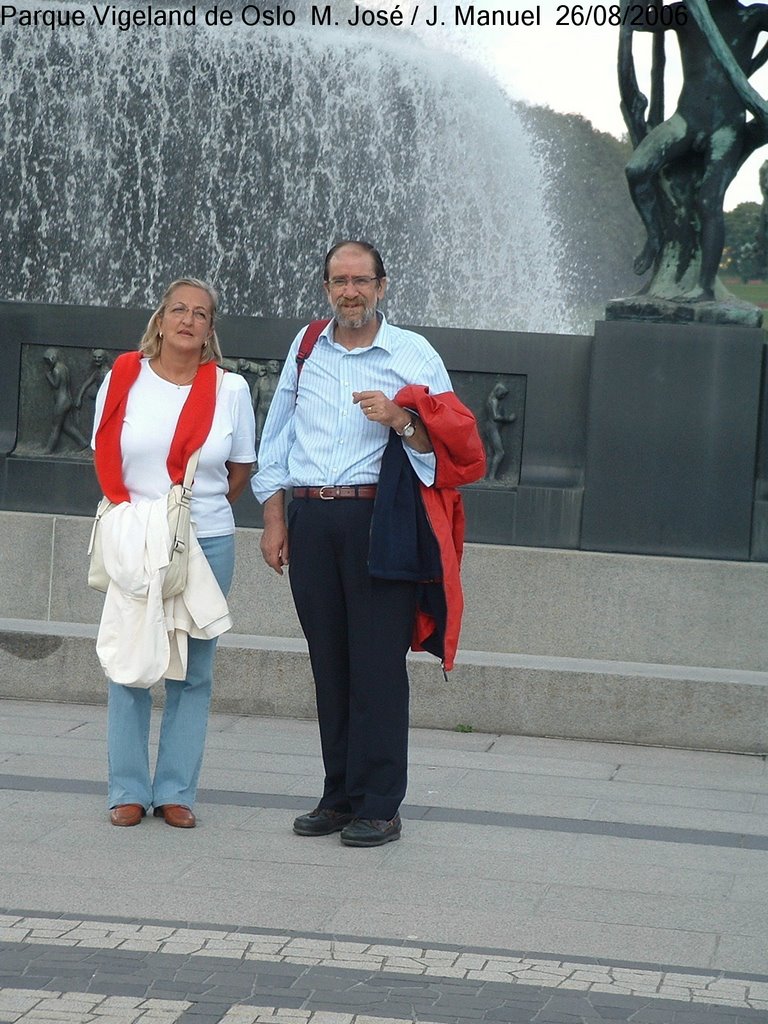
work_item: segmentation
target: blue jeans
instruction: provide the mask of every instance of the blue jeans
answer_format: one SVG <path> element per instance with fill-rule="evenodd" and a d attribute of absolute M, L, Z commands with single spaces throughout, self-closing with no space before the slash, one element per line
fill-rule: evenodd
<path fill-rule="evenodd" d="M 131 687 L 108 682 L 108 749 L 109 781 L 108 804 L 109 808 L 128 803 L 141 804 L 145 809 L 170 804 L 180 804 L 191 809 L 194 805 L 204 750 L 213 679 L 213 664 L 217 640 L 188 639 L 188 674 L 183 681 L 165 680 L 165 705 L 162 718 L 154 780 L 150 778 L 149 757 L 149 739 L 151 708 L 151 690 Z M 234 568 L 234 534 L 200 539 L 200 544 L 222 591 L 226 595 L 230 587 Z"/>

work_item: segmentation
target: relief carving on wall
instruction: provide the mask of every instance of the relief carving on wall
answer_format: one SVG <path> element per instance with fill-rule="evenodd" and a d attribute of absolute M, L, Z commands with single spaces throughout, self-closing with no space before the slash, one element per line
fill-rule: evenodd
<path fill-rule="evenodd" d="M 473 486 L 490 486 L 502 488 L 516 487 L 519 483 L 521 462 L 527 379 L 525 375 L 476 373 L 453 373 L 452 377 L 456 391 L 461 399 L 476 415 L 480 432 L 486 448 L 487 470 L 484 479 Z"/>

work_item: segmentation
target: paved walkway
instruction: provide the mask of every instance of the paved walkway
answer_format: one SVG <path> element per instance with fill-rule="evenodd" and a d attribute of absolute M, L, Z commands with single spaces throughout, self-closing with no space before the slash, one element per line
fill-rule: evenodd
<path fill-rule="evenodd" d="M 638 1024 L 743 1024 L 768 1021 L 768 769 L 765 758 L 493 735 L 414 730 L 403 840 L 374 850 L 347 849 L 333 836 L 310 840 L 291 834 L 291 817 L 313 805 L 321 772 L 315 723 L 218 715 L 212 718 L 196 830 L 175 830 L 150 817 L 135 829 L 111 828 L 104 809 L 105 708 L 0 700 L 0 1022 L 51 1024 L 345 1024 L 511 1022 L 582 1024 L 621 1020 Z"/>

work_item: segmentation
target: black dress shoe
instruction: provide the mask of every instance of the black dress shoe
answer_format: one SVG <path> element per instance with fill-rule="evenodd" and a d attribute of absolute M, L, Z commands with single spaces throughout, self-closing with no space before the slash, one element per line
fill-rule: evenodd
<path fill-rule="evenodd" d="M 293 829 L 296 834 L 303 836 L 323 836 L 340 831 L 353 820 L 353 814 L 335 811 L 330 809 L 316 808 L 314 810 L 295 819 L 293 825 Z"/>
<path fill-rule="evenodd" d="M 390 820 L 355 819 L 343 828 L 340 838 L 343 845 L 358 847 L 370 847 L 379 846 L 400 839 L 402 829 L 401 820 L 399 814 Z"/>

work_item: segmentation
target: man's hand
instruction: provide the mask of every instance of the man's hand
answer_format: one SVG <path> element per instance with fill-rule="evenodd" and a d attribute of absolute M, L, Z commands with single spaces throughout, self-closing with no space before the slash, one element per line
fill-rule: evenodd
<path fill-rule="evenodd" d="M 279 575 L 283 576 L 283 567 L 288 565 L 288 534 L 284 511 L 284 491 L 280 490 L 270 497 L 264 505 L 264 526 L 260 543 L 260 549 L 265 562 Z"/>
<path fill-rule="evenodd" d="M 432 445 L 424 425 L 416 416 L 389 399 L 380 391 L 364 391 L 352 393 L 353 403 L 359 404 L 363 413 L 368 419 L 394 429 L 398 434 L 402 434 L 402 430 L 409 422 L 413 422 L 416 432 L 409 438 L 403 438 L 404 442 L 415 451 L 422 453 L 427 453 L 433 450 Z"/>
<path fill-rule="evenodd" d="M 401 432 L 403 428 L 412 418 L 408 412 L 397 405 L 380 391 L 365 391 L 361 392 L 352 392 L 353 404 L 359 404 L 364 415 L 370 420 L 381 423 L 385 426 L 394 428 L 397 432 Z"/>

